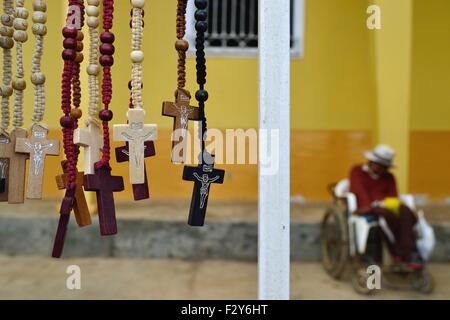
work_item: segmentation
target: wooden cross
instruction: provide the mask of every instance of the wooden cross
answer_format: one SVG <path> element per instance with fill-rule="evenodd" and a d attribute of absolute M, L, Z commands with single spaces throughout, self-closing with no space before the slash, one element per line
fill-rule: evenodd
<path fill-rule="evenodd" d="M 47 140 L 48 130 L 47 128 L 39 124 L 34 124 L 31 129 L 31 137 L 27 139 L 25 138 L 17 138 L 15 149 L 17 153 L 29 154 L 30 161 L 29 165 L 26 197 L 29 199 L 41 199 L 42 196 L 43 175 L 46 155 L 55 156 L 59 155 L 59 140 Z"/>
<path fill-rule="evenodd" d="M 174 118 L 172 141 L 172 163 L 185 163 L 185 151 L 187 147 L 187 141 L 186 137 L 188 129 L 188 121 L 190 120 L 199 121 L 199 107 L 190 106 L 190 93 L 186 90 L 182 89 L 178 89 L 176 93 L 176 102 L 163 102 L 162 115 L 172 117 Z M 179 150 L 177 155 L 176 153 L 177 150 Z"/>
<path fill-rule="evenodd" d="M 145 180 L 143 184 L 132 184 L 134 200 L 137 201 L 147 199 L 150 197 L 149 192 L 147 176 L 145 162 L 144 165 L 144 170 Z M 127 162 L 129 161 L 129 147 L 127 141 L 126 146 L 117 148 L 115 149 L 116 155 L 116 160 L 118 163 Z M 155 156 L 156 152 L 155 153 L 154 141 L 146 141 L 144 144 L 144 157 L 146 158 Z"/>
<path fill-rule="evenodd" d="M 9 159 L 0 159 L 0 202 L 7 202 L 8 200 L 8 185 L 9 163 Z M 9 144 L 10 140 L 8 135 L 4 133 L 0 135 L 0 144 Z"/>
<path fill-rule="evenodd" d="M 96 170 L 94 175 L 84 175 L 84 187 L 86 191 L 95 191 L 97 196 L 98 214 L 99 214 L 100 230 L 102 235 L 112 235 L 117 233 L 117 226 L 115 214 L 115 207 L 113 193 L 123 191 L 124 187 L 123 178 L 118 176 L 111 176 L 111 168 L 106 166 Z"/>
<path fill-rule="evenodd" d="M 145 182 L 144 161 L 145 146 L 144 141 L 151 141 L 157 139 L 157 126 L 153 124 L 144 124 L 145 111 L 142 109 L 129 109 L 127 113 L 128 120 L 128 124 L 124 125 L 114 125 L 114 141 L 126 141 L 129 145 L 129 166 L 130 180 L 131 184 L 142 184 Z"/>
<path fill-rule="evenodd" d="M 24 202 L 25 173 L 26 169 L 26 161 L 29 157 L 29 154 L 21 153 L 16 153 L 15 148 L 18 139 L 25 139 L 27 135 L 27 131 L 21 128 L 18 128 L 13 130 L 8 138 L 10 143 L 0 143 L 0 159 L 9 159 L 8 169 L 8 203 L 13 204 L 19 204 Z M 4 136 L 2 140 L 6 140 Z"/>
<path fill-rule="evenodd" d="M 200 164 L 196 167 L 185 166 L 183 173 L 183 180 L 190 181 L 194 181 L 194 185 L 189 215 L 188 224 L 192 226 L 203 226 L 205 219 L 210 187 L 212 183 L 222 184 L 224 181 L 225 170 L 214 169 L 214 163 L 210 164 Z"/>
<path fill-rule="evenodd" d="M 81 227 L 93 224 L 92 223 L 88 206 L 83 189 L 84 177 L 84 172 L 80 172 L 76 171 L 76 188 L 74 196 L 73 208 L 77 223 Z M 56 176 L 56 181 L 58 189 L 62 190 L 66 189 L 67 181 L 68 183 L 67 165 L 67 161 L 62 161 L 61 164 L 64 174 Z"/>
<path fill-rule="evenodd" d="M 95 172 L 94 164 L 100 160 L 100 151 L 103 147 L 103 139 L 100 133 L 101 129 L 97 123 L 92 120 L 88 125 L 86 129 L 77 128 L 74 132 L 74 144 L 78 145 L 84 148 L 84 174 L 94 174 Z"/>

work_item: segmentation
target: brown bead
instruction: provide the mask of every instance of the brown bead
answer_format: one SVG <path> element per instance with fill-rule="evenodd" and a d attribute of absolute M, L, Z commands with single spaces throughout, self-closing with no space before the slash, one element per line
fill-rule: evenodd
<path fill-rule="evenodd" d="M 69 116 L 62 116 L 60 119 L 60 125 L 65 128 L 72 128 L 74 124 L 73 119 Z"/>
<path fill-rule="evenodd" d="M 101 110 L 99 113 L 99 119 L 103 121 L 111 121 L 113 118 L 113 114 L 111 110 Z"/>
<path fill-rule="evenodd" d="M 75 108 L 70 111 L 70 116 L 75 119 L 80 119 L 82 116 L 82 110 L 78 108 Z"/>
<path fill-rule="evenodd" d="M 183 51 L 187 51 L 189 48 L 189 44 L 187 40 L 181 39 L 176 41 L 175 46 L 176 50 Z"/>
<path fill-rule="evenodd" d="M 76 46 L 76 51 L 80 52 L 83 51 L 84 47 L 83 42 L 81 41 L 77 41 Z"/>
<path fill-rule="evenodd" d="M 84 58 L 84 56 L 81 52 L 77 52 L 76 55 L 75 60 L 73 60 L 77 63 L 79 63 L 83 62 Z"/>
<path fill-rule="evenodd" d="M 83 41 L 84 37 L 84 36 L 83 32 L 78 30 L 77 33 L 76 39 L 79 41 Z"/>

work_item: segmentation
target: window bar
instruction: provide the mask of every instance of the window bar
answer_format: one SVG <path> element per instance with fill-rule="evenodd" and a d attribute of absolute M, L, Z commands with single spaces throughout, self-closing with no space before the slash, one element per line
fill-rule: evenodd
<path fill-rule="evenodd" d="M 220 36 L 221 40 L 221 47 L 227 47 L 227 27 L 226 29 L 227 23 L 227 0 L 222 0 L 222 19 L 221 24 L 222 24 Z"/>
<path fill-rule="evenodd" d="M 257 37 L 255 27 L 255 17 L 256 11 L 255 13 L 256 5 L 256 1 L 258 0 L 250 0 L 249 20 L 249 28 L 248 39 L 251 40 L 257 39 Z"/>
<path fill-rule="evenodd" d="M 245 43 L 246 34 L 245 30 L 246 16 L 247 0 L 240 0 L 240 23 L 239 42 L 239 46 L 243 48 L 246 47 L 246 41 Z"/>
<path fill-rule="evenodd" d="M 218 18 L 219 14 L 218 13 L 219 9 L 218 7 L 219 5 L 218 0 L 214 0 L 216 1 L 212 1 L 213 5 L 213 9 L 212 7 L 213 13 L 212 15 L 213 17 L 212 21 L 213 19 L 211 38 L 210 36 L 211 41 L 217 40 L 219 36 L 218 29 Z"/>
<path fill-rule="evenodd" d="M 232 39 L 237 42 L 238 41 L 237 36 L 237 25 L 238 21 L 237 17 L 238 11 L 237 4 L 237 0 L 231 0 L 231 12 L 230 27 L 230 31 L 229 38 Z"/>

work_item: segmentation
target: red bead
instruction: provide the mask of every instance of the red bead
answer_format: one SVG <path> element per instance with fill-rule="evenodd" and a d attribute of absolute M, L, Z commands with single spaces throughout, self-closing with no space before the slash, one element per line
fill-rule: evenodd
<path fill-rule="evenodd" d="M 62 54 L 62 58 L 65 60 L 71 60 L 73 61 L 76 57 L 76 51 L 72 49 L 65 49 Z"/>
<path fill-rule="evenodd" d="M 101 42 L 106 43 L 114 43 L 115 39 L 115 37 L 113 33 L 109 32 L 103 32 L 100 37 Z"/>
<path fill-rule="evenodd" d="M 106 55 L 102 55 L 99 61 L 101 65 L 105 67 L 109 67 L 113 65 L 114 63 L 114 58 L 112 56 Z"/>
<path fill-rule="evenodd" d="M 64 27 L 62 33 L 65 38 L 71 38 L 75 39 L 77 38 L 78 30 L 76 28 Z"/>
<path fill-rule="evenodd" d="M 62 116 L 60 119 L 60 125 L 65 128 L 72 128 L 74 124 L 73 121 L 73 119 L 69 116 Z"/>
<path fill-rule="evenodd" d="M 105 43 L 100 46 L 100 52 L 104 55 L 113 55 L 115 52 L 115 48 L 112 44 L 106 43 Z"/>
<path fill-rule="evenodd" d="M 99 116 L 100 120 L 105 121 L 111 121 L 113 118 L 113 114 L 111 110 L 102 110 L 99 112 Z"/>
<path fill-rule="evenodd" d="M 63 42 L 63 47 L 66 49 L 76 49 L 77 45 L 77 41 L 73 38 L 65 38 Z"/>

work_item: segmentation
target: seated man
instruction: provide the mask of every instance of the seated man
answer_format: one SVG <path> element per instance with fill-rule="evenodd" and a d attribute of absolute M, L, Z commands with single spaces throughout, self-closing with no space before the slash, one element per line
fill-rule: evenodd
<path fill-rule="evenodd" d="M 388 170 L 394 166 L 393 161 L 395 154 L 394 150 L 386 145 L 379 145 L 372 151 L 365 152 L 365 156 L 368 161 L 366 164 L 356 166 L 351 170 L 350 179 L 350 191 L 356 195 L 358 208 L 356 213 L 360 215 L 374 215 L 378 217 L 383 217 L 386 221 L 395 238 L 395 244 L 388 246 L 397 262 L 404 262 L 411 268 L 416 269 L 421 267 L 421 261 L 416 249 L 415 238 L 413 228 L 417 221 L 416 215 L 406 206 L 400 203 L 398 199 L 398 194 L 395 177 Z"/>

